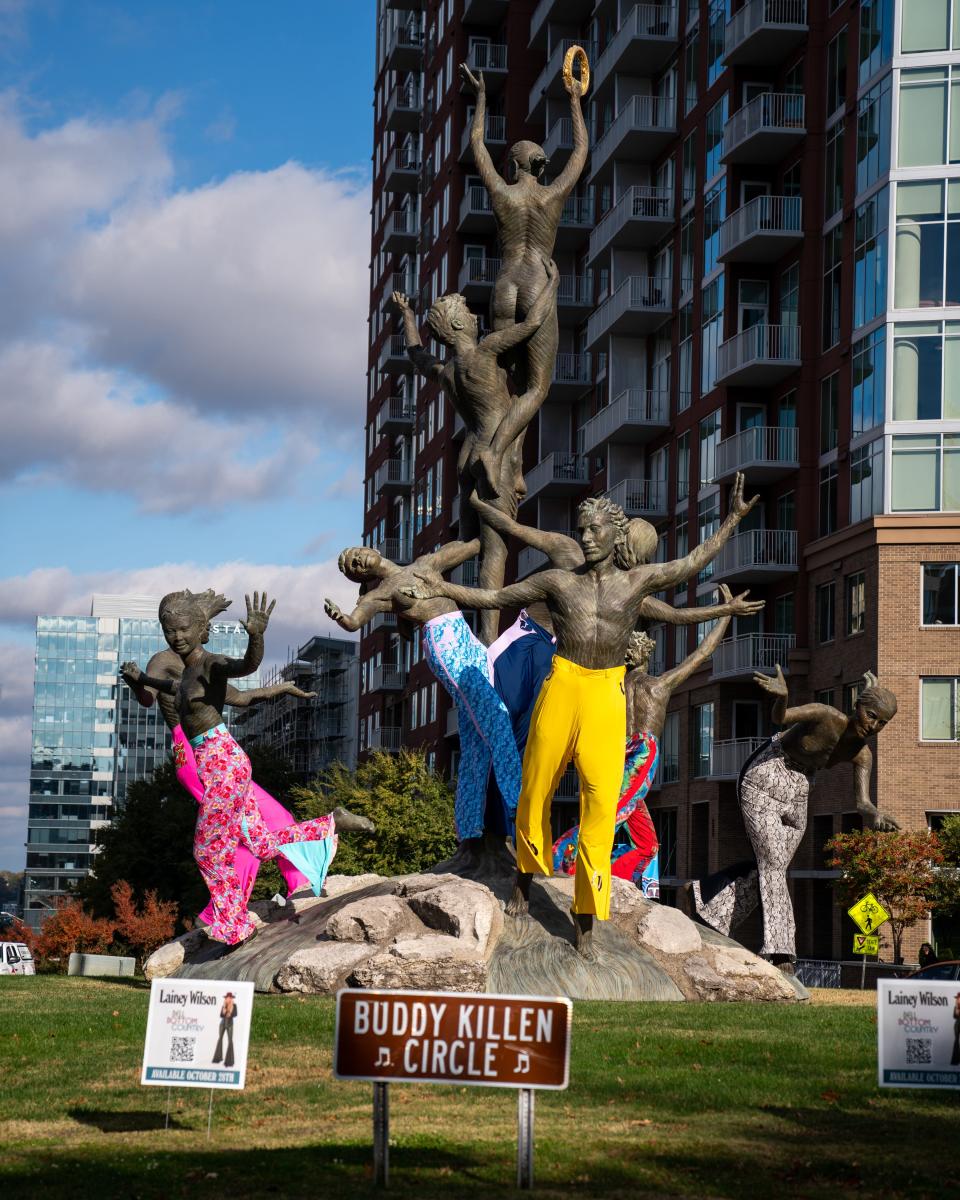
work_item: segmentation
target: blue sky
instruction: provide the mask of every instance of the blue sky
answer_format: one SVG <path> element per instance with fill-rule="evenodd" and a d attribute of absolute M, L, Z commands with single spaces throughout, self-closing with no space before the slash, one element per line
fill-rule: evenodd
<path fill-rule="evenodd" d="M 174 586 L 216 585 L 242 601 L 243 588 L 267 586 L 278 594 L 272 654 L 329 626 L 322 610 L 324 594 L 349 598 L 333 564 L 340 547 L 359 539 L 365 394 L 374 20 L 372 2 L 209 0 L 0 0 L 0 385 L 6 433 L 0 455 L 0 868 L 21 869 L 28 771 L 33 619 L 38 612 L 88 612 L 91 591 L 165 591 Z"/>

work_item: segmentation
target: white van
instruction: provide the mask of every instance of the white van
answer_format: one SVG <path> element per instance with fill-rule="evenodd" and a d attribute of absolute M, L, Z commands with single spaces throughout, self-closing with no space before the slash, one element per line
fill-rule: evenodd
<path fill-rule="evenodd" d="M 29 948 L 23 943 L 6 942 L 8 943 L 0 943 L 0 975 L 36 975 L 35 965 Z"/>

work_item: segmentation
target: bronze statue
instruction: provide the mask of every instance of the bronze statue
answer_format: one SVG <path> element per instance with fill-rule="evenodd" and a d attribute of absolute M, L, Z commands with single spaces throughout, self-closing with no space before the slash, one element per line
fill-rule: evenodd
<path fill-rule="evenodd" d="M 420 572 L 421 582 L 407 593 L 421 599 L 443 595 L 461 605 L 487 609 L 545 601 L 557 636 L 557 654 L 537 700 L 524 759 L 522 789 L 517 815 L 518 876 L 509 911 L 517 916 L 526 911 L 532 873 L 551 874 L 550 801 L 571 756 L 581 779 L 581 832 L 574 906 L 578 948 L 588 956 L 594 916 L 608 917 L 610 862 L 626 732 L 626 712 L 623 685 L 625 652 L 645 597 L 686 580 L 712 560 L 759 498 L 743 501 L 743 476 L 738 473 L 731 495 L 730 512 L 718 531 L 681 560 L 660 564 L 643 564 L 625 570 L 618 566 L 613 552 L 626 537 L 628 522 L 622 508 L 605 498 L 590 498 L 580 505 L 578 525 L 585 563 L 572 570 L 549 569 L 516 584 L 493 591 L 454 587 L 436 574 Z"/>
<path fill-rule="evenodd" d="M 791 974 L 795 960 L 795 922 L 787 884 L 787 870 L 802 839 L 807 823 L 809 793 L 816 771 L 849 762 L 853 764 L 857 809 L 872 827 L 886 831 L 900 828 L 892 818 L 882 816 L 869 798 L 873 759 L 867 740 L 883 729 L 897 711 L 896 697 L 869 672 L 864 676 L 866 684 L 849 716 L 828 705 L 816 703 L 787 708 L 788 689 L 779 664 L 773 677 L 757 673 L 753 680 L 775 699 L 772 715 L 775 724 L 788 726 L 759 747 L 740 770 L 738 793 L 742 814 L 756 857 L 756 864 L 748 863 L 687 885 L 680 901 L 689 909 L 693 908 L 706 923 L 726 934 L 761 902 L 763 911 L 764 939 L 761 954 Z"/>
<path fill-rule="evenodd" d="M 525 491 L 521 461 L 523 432 L 545 397 L 549 378 L 541 393 L 512 397 L 499 359 L 507 351 L 528 341 L 555 309 L 559 277 L 554 263 L 542 264 L 544 281 L 526 319 L 478 340 L 478 321 L 460 294 L 441 297 L 427 313 L 427 322 L 439 341 L 452 349 L 452 355 L 444 362 L 424 350 L 407 296 L 395 291 L 392 299 L 402 315 L 408 354 L 425 378 L 437 380 L 464 422 L 467 432 L 457 465 L 461 502 L 461 533 L 466 541 L 479 535 L 481 542 L 480 582 L 483 587 L 499 587 L 503 583 L 507 549 L 501 536 L 491 526 L 481 526 L 468 501 L 478 485 L 497 506 L 513 516 Z M 483 613 L 480 636 L 488 644 L 497 636 L 497 613 Z M 493 448 L 503 429 L 508 442 Z"/>

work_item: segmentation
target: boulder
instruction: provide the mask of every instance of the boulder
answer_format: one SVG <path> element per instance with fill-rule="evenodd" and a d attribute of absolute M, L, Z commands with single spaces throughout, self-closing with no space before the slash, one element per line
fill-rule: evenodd
<path fill-rule="evenodd" d="M 489 889 L 479 884 L 450 877 L 448 882 L 409 895 L 409 908 L 430 928 L 460 940 L 470 949 L 489 957 L 503 929 L 503 914 L 499 903 Z"/>
<path fill-rule="evenodd" d="M 207 939 L 205 932 L 199 928 L 188 932 L 160 947 L 149 956 L 144 965 L 144 977 L 149 981 L 155 978 L 166 978 L 178 970 L 187 956 L 195 952 Z"/>
<path fill-rule="evenodd" d="M 645 946 L 669 955 L 677 955 L 699 952 L 702 948 L 702 940 L 696 924 L 677 909 L 648 902 L 649 907 L 641 914 L 636 927 L 640 942 Z"/>
<path fill-rule="evenodd" d="M 345 982 L 352 969 L 372 952 L 368 944 L 334 943 L 327 942 L 305 949 L 298 950 L 290 956 L 278 971 L 275 982 L 277 988 L 282 991 L 316 994 L 334 994 Z"/>
<path fill-rule="evenodd" d="M 482 992 L 486 991 L 487 971 L 486 964 L 480 956 L 465 952 L 461 939 L 442 935 L 401 941 L 357 965 L 350 974 L 348 982 L 351 986 L 374 988 L 396 988 L 461 992 Z"/>
<path fill-rule="evenodd" d="M 330 917 L 325 926 L 326 937 L 337 941 L 384 943 L 403 930 L 408 930 L 417 924 L 407 904 L 395 896 L 378 896 L 362 898 L 348 904 Z"/>
<path fill-rule="evenodd" d="M 346 892 L 366 887 L 372 884 L 383 882 L 386 878 L 374 873 L 367 873 L 355 876 L 341 875 L 327 875 L 324 885 L 322 898 L 327 899 L 337 897 Z"/>

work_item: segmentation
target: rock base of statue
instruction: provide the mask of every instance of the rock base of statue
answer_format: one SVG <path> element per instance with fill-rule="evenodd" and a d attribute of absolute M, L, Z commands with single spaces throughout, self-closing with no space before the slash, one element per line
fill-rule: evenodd
<path fill-rule="evenodd" d="M 493 850 L 488 846 L 475 853 L 463 852 L 427 873 L 391 878 L 375 876 L 329 876 L 324 896 L 278 904 L 264 901 L 250 906 L 263 925 L 248 943 L 229 949 L 196 930 L 160 948 L 146 961 L 146 978 L 169 976 L 253 981 L 258 991 L 333 994 L 343 986 L 567 996 L 573 999 L 620 1000 L 799 1001 L 809 997 L 801 984 L 730 939 L 690 920 L 677 910 L 645 899 L 634 885 L 614 877 L 610 921 L 595 923 L 591 961 L 576 953 L 570 908 L 574 879 L 564 876 L 533 880 L 528 915 L 516 919 L 503 912 L 512 887 L 515 865 L 507 849 Z"/>

